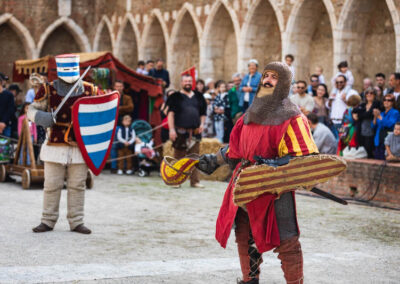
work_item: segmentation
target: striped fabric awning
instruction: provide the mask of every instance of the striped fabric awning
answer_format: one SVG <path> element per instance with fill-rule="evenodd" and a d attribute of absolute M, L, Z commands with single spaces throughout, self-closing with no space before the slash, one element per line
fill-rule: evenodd
<path fill-rule="evenodd" d="M 234 203 L 239 206 L 243 206 L 265 193 L 279 194 L 286 191 L 315 186 L 317 184 L 325 182 L 329 179 L 342 173 L 346 168 L 346 162 L 340 157 L 333 155 L 312 155 L 314 156 L 297 157 L 291 160 L 287 165 L 276 167 L 265 165 L 256 165 L 243 169 L 237 179 L 234 191 Z"/>

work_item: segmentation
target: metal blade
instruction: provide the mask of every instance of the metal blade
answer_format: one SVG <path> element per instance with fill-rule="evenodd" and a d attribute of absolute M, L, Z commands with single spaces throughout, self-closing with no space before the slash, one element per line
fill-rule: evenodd
<path fill-rule="evenodd" d="M 314 187 L 310 190 L 310 191 L 315 193 L 326 198 L 339 203 L 343 205 L 347 205 L 348 204 L 347 201 L 344 200 L 334 195 L 324 191 L 318 188 Z"/>
<path fill-rule="evenodd" d="M 76 89 L 79 84 L 79 83 L 85 76 L 91 68 L 91 66 L 88 66 L 88 67 L 85 71 L 79 78 L 75 83 L 68 93 L 67 94 L 63 99 L 54 112 L 52 112 L 52 114 L 54 122 L 56 122 L 56 116 L 57 114 L 68 99 L 72 94 L 75 89 Z"/>

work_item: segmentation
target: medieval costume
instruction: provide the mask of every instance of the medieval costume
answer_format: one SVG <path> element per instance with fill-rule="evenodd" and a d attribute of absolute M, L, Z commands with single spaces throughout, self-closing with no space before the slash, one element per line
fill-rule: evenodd
<path fill-rule="evenodd" d="M 28 113 L 28 118 L 38 124 L 48 129 L 47 138 L 42 146 L 40 156 L 44 163 L 44 192 L 43 211 L 41 224 L 33 229 L 34 232 L 43 232 L 52 230 L 56 223 L 59 215 L 59 205 L 61 194 L 61 190 L 64 186 L 65 179 L 68 192 L 68 210 L 67 217 L 71 231 L 75 231 L 81 233 L 89 234 L 92 232 L 83 225 L 84 207 L 85 184 L 88 172 L 88 168 L 75 141 L 74 132 L 72 128 L 71 108 L 80 97 L 97 95 L 98 89 L 92 84 L 83 81 L 79 81 L 78 85 L 72 94 L 61 108 L 57 115 L 56 119 L 52 116 L 52 111 L 56 110 L 58 106 L 71 89 L 80 76 L 79 61 L 79 55 L 69 54 L 65 54 L 56 57 L 58 79 L 50 83 L 42 84 L 35 96 L 34 102 L 29 106 Z"/>
<path fill-rule="evenodd" d="M 256 95 L 253 102 L 246 112 L 237 122 L 231 133 L 229 146 L 228 150 L 222 150 L 216 155 L 205 155 L 201 157 L 198 166 L 202 170 L 209 173 L 222 163 L 227 162 L 235 169 L 226 191 L 216 224 L 216 238 L 220 245 L 225 248 L 232 228 L 234 226 L 243 279 L 240 283 L 258 283 L 260 271 L 259 267 L 262 262 L 261 254 L 272 249 L 278 254 L 287 283 L 303 283 L 303 263 L 296 212 L 294 192 L 287 192 L 280 195 L 265 193 L 243 206 L 236 206 L 233 197 L 236 179 L 243 169 L 254 164 L 257 156 L 267 159 L 273 159 L 285 156 L 304 156 L 319 152 L 313 140 L 307 120 L 297 107 L 288 98 L 292 76 L 290 69 L 286 64 L 278 62 L 272 62 L 265 67 Z M 263 83 L 264 79 L 272 73 L 278 80 L 275 86 Z"/>

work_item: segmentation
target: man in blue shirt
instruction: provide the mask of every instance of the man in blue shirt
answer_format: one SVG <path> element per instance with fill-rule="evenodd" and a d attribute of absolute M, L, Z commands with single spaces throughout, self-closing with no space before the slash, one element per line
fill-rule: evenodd
<path fill-rule="evenodd" d="M 248 67 L 249 73 L 245 75 L 240 85 L 239 90 L 240 94 L 239 101 L 239 105 L 242 109 L 244 113 L 247 109 L 252 103 L 259 84 L 259 82 L 261 78 L 261 73 L 257 72 L 258 66 L 258 61 L 254 59 L 250 59 L 248 63 Z"/>

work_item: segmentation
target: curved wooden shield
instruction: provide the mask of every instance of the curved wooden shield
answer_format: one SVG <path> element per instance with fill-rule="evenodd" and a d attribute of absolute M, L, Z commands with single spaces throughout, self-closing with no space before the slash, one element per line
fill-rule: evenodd
<path fill-rule="evenodd" d="M 113 92 L 105 95 L 98 96 L 82 97 L 75 102 L 72 108 L 72 118 L 74 131 L 76 140 L 85 161 L 89 168 L 95 175 L 99 175 L 105 164 L 111 149 L 114 138 L 117 122 L 120 97 L 118 91 Z"/>
<path fill-rule="evenodd" d="M 248 167 L 242 170 L 237 179 L 234 191 L 234 203 L 239 206 L 243 206 L 265 193 L 279 194 L 283 192 L 300 188 L 315 186 L 317 184 L 325 182 L 329 179 L 342 173 L 347 168 L 345 160 L 335 155 L 317 155 L 313 156 L 309 156 L 293 158 L 287 165 L 276 167 L 265 165 L 257 165 Z"/>

